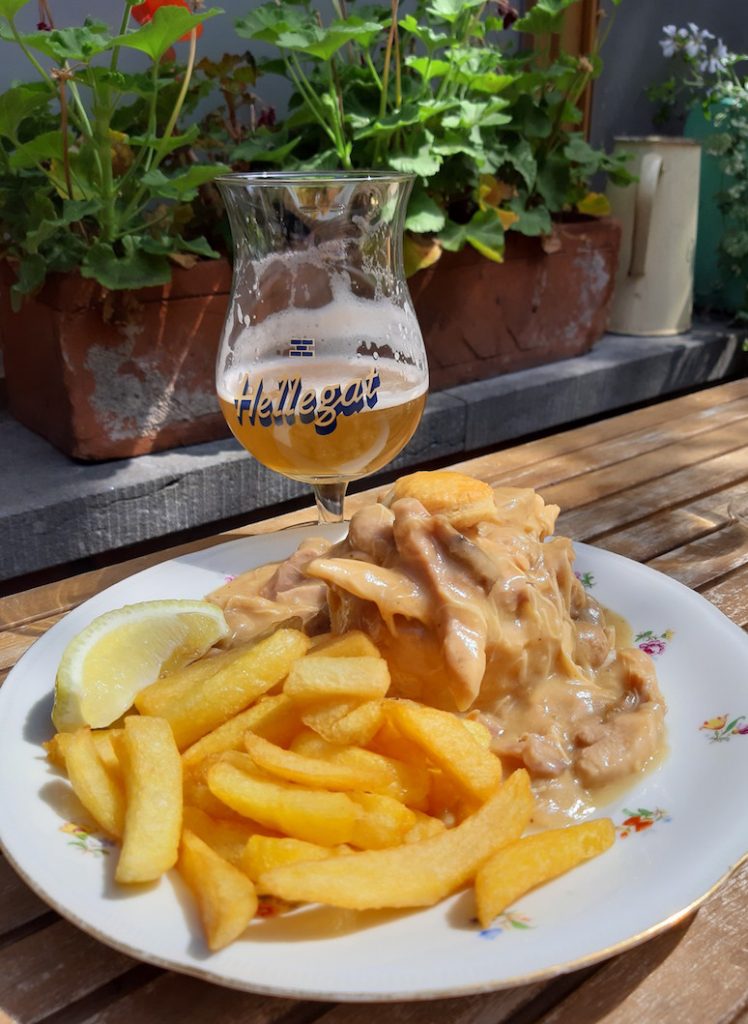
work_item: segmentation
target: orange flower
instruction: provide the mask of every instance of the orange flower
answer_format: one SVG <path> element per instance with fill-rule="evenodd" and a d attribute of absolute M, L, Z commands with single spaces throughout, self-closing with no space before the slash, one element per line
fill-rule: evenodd
<path fill-rule="evenodd" d="M 144 24 L 148 22 L 152 19 L 159 8 L 169 6 L 177 6 L 185 9 L 192 13 L 192 10 L 186 0 L 143 0 L 145 1 L 132 7 L 131 11 L 132 15 L 139 24 Z M 197 39 L 202 35 L 203 27 L 201 23 L 196 26 L 197 32 Z M 178 41 L 188 41 L 190 37 L 191 33 L 187 33 Z"/>

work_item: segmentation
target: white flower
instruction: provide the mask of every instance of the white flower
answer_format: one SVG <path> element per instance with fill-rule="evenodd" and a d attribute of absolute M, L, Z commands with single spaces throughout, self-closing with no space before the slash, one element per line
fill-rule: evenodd
<path fill-rule="evenodd" d="M 678 47 L 678 43 L 677 39 L 678 31 L 675 25 L 667 25 L 662 27 L 665 38 L 658 43 L 662 47 L 663 55 L 667 58 L 673 57 L 677 51 Z"/>
<path fill-rule="evenodd" d="M 694 22 L 688 23 L 688 32 L 684 49 L 687 55 L 692 58 L 695 58 L 706 54 L 706 40 L 715 38 L 713 34 L 705 29 L 700 29 Z"/>
<path fill-rule="evenodd" d="M 699 67 L 701 71 L 715 74 L 725 70 L 726 64 L 730 54 L 722 40 L 720 38 L 715 45 L 711 53 L 705 59 L 700 62 Z"/>

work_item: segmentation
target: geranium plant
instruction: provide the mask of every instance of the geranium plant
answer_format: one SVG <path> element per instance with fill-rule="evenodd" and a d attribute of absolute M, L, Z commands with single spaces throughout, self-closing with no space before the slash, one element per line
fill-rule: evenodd
<path fill-rule="evenodd" d="M 55 29 L 48 3 L 41 6 L 44 16 L 34 33 L 21 33 L 15 19 L 30 0 L 0 0 L 0 41 L 21 49 L 36 79 L 13 86 L 0 96 L 0 256 L 15 271 L 14 300 L 38 289 L 48 271 L 77 271 L 112 291 L 168 283 L 173 263 L 189 264 L 198 258 L 218 255 L 204 238 L 190 230 L 195 218 L 191 206 L 202 184 L 227 168 L 222 164 L 197 161 L 192 146 L 199 132 L 196 125 L 181 129 L 180 116 L 193 101 L 193 71 L 203 22 L 219 11 L 194 12 L 185 0 L 148 0 L 142 3 L 123 2 L 121 22 L 116 29 L 89 17 L 81 27 Z M 122 51 L 135 51 L 148 62 L 143 70 L 125 72 L 120 65 Z M 173 47 L 186 47 L 186 62 L 175 64 Z"/>
<path fill-rule="evenodd" d="M 664 55 L 671 63 L 671 72 L 665 80 L 648 90 L 649 98 L 657 104 L 655 120 L 660 123 L 691 108 L 700 107 L 715 131 L 704 142 L 706 150 L 718 159 L 727 184 L 715 197 L 724 218 L 725 230 L 720 241 L 720 257 L 724 282 L 737 279 L 748 282 L 748 80 L 742 67 L 748 56 L 730 51 L 722 40 L 708 30 L 690 23 L 682 27 L 668 25 L 663 27 L 663 38 L 660 43 Z M 742 319 L 748 319 L 748 284 L 740 315 Z"/>
<path fill-rule="evenodd" d="M 418 175 L 407 217 L 406 260 L 409 272 L 434 262 L 444 249 L 457 250 L 468 243 L 490 259 L 502 260 L 507 229 L 533 236 L 551 236 L 554 218 L 576 213 L 597 214 L 608 212 L 605 197 L 588 191 L 591 177 L 602 170 L 621 182 L 630 180 L 622 163 L 588 144 L 581 129 L 580 96 L 602 68 L 597 46 L 588 56 L 548 56 L 548 39 L 561 31 L 564 12 L 578 0 L 540 0 L 521 18 L 506 0 L 420 0 L 405 14 L 395 0 L 388 6 L 346 7 L 343 0 L 333 0 L 334 16 L 326 24 L 308 0 L 283 5 L 271 0 L 246 14 L 236 25 L 239 36 L 275 45 L 278 55 L 259 64 L 261 72 L 286 76 L 293 88 L 288 116 L 282 124 L 257 133 L 234 151 L 233 158 L 311 168 L 390 168 Z"/>

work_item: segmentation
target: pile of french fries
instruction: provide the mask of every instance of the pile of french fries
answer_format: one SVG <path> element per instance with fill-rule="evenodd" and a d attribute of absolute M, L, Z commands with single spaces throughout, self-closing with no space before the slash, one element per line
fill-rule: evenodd
<path fill-rule="evenodd" d="M 120 842 L 116 881 L 128 885 L 151 882 L 175 866 L 195 897 L 209 948 L 218 951 L 241 935 L 258 912 L 258 897 L 274 897 L 285 904 L 314 902 L 352 909 L 426 907 L 474 882 L 478 919 L 484 927 L 523 894 L 610 846 L 616 833 L 608 818 L 521 837 L 531 820 L 534 802 L 527 773 L 519 769 L 503 781 L 501 761 L 490 749 L 490 734 L 480 723 L 406 700 L 386 697 L 391 682 L 387 664 L 371 641 L 361 632 L 311 639 L 295 629 L 280 629 L 261 641 L 204 658 L 144 689 L 118 727 L 56 734 L 46 746 L 49 759 L 65 771 L 78 798 L 103 831 Z"/>

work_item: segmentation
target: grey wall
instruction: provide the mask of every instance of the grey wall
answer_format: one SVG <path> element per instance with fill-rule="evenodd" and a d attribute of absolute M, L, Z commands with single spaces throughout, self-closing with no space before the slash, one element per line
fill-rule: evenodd
<path fill-rule="evenodd" d="M 670 63 L 662 55 L 659 43 L 664 25 L 675 24 L 678 28 L 692 21 L 722 38 L 729 49 L 735 52 L 748 52 L 748 0 L 623 0 L 614 15 L 614 21 L 602 53 L 604 69 L 601 77 L 595 85 L 592 118 L 592 142 L 610 145 L 614 136 L 624 134 L 638 135 L 651 133 L 653 108 L 645 95 L 646 88 L 670 76 Z M 681 126 L 675 123 L 667 127 L 668 134 L 678 133 Z M 612 7 L 609 0 L 603 0 L 603 10 L 609 17 Z"/>
<path fill-rule="evenodd" d="M 663 24 L 673 23 L 679 26 L 691 21 L 723 37 L 730 50 L 748 52 L 748 0 L 622 0 L 603 53 L 605 67 L 594 93 L 592 129 L 593 141 L 609 143 L 616 134 L 645 134 L 652 131 L 652 107 L 645 95 L 646 87 L 667 76 L 667 62 L 663 59 L 658 42 Z M 256 0 L 208 0 L 208 5 L 220 6 L 226 12 L 206 23 L 200 46 L 200 54 L 215 57 L 226 51 L 241 51 L 247 44 L 233 33 L 233 22 L 256 4 Z M 122 11 L 121 0 L 49 0 L 60 25 L 80 23 L 88 13 L 115 25 Z M 0 41 L 0 92 L 15 78 L 28 78 L 29 69 L 23 56 L 13 45 Z M 267 103 L 283 104 L 285 91 L 279 79 L 270 77 L 258 83 L 259 97 Z M 18 26 L 32 31 L 37 19 L 37 4 L 33 2 L 18 15 Z M 331 8 L 330 0 L 319 0 L 324 12 Z M 139 56 L 129 53 L 128 59 L 135 64 Z M 259 55 L 260 48 L 254 43 L 251 50 Z M 610 8 L 610 0 L 603 0 L 604 6 Z"/>

